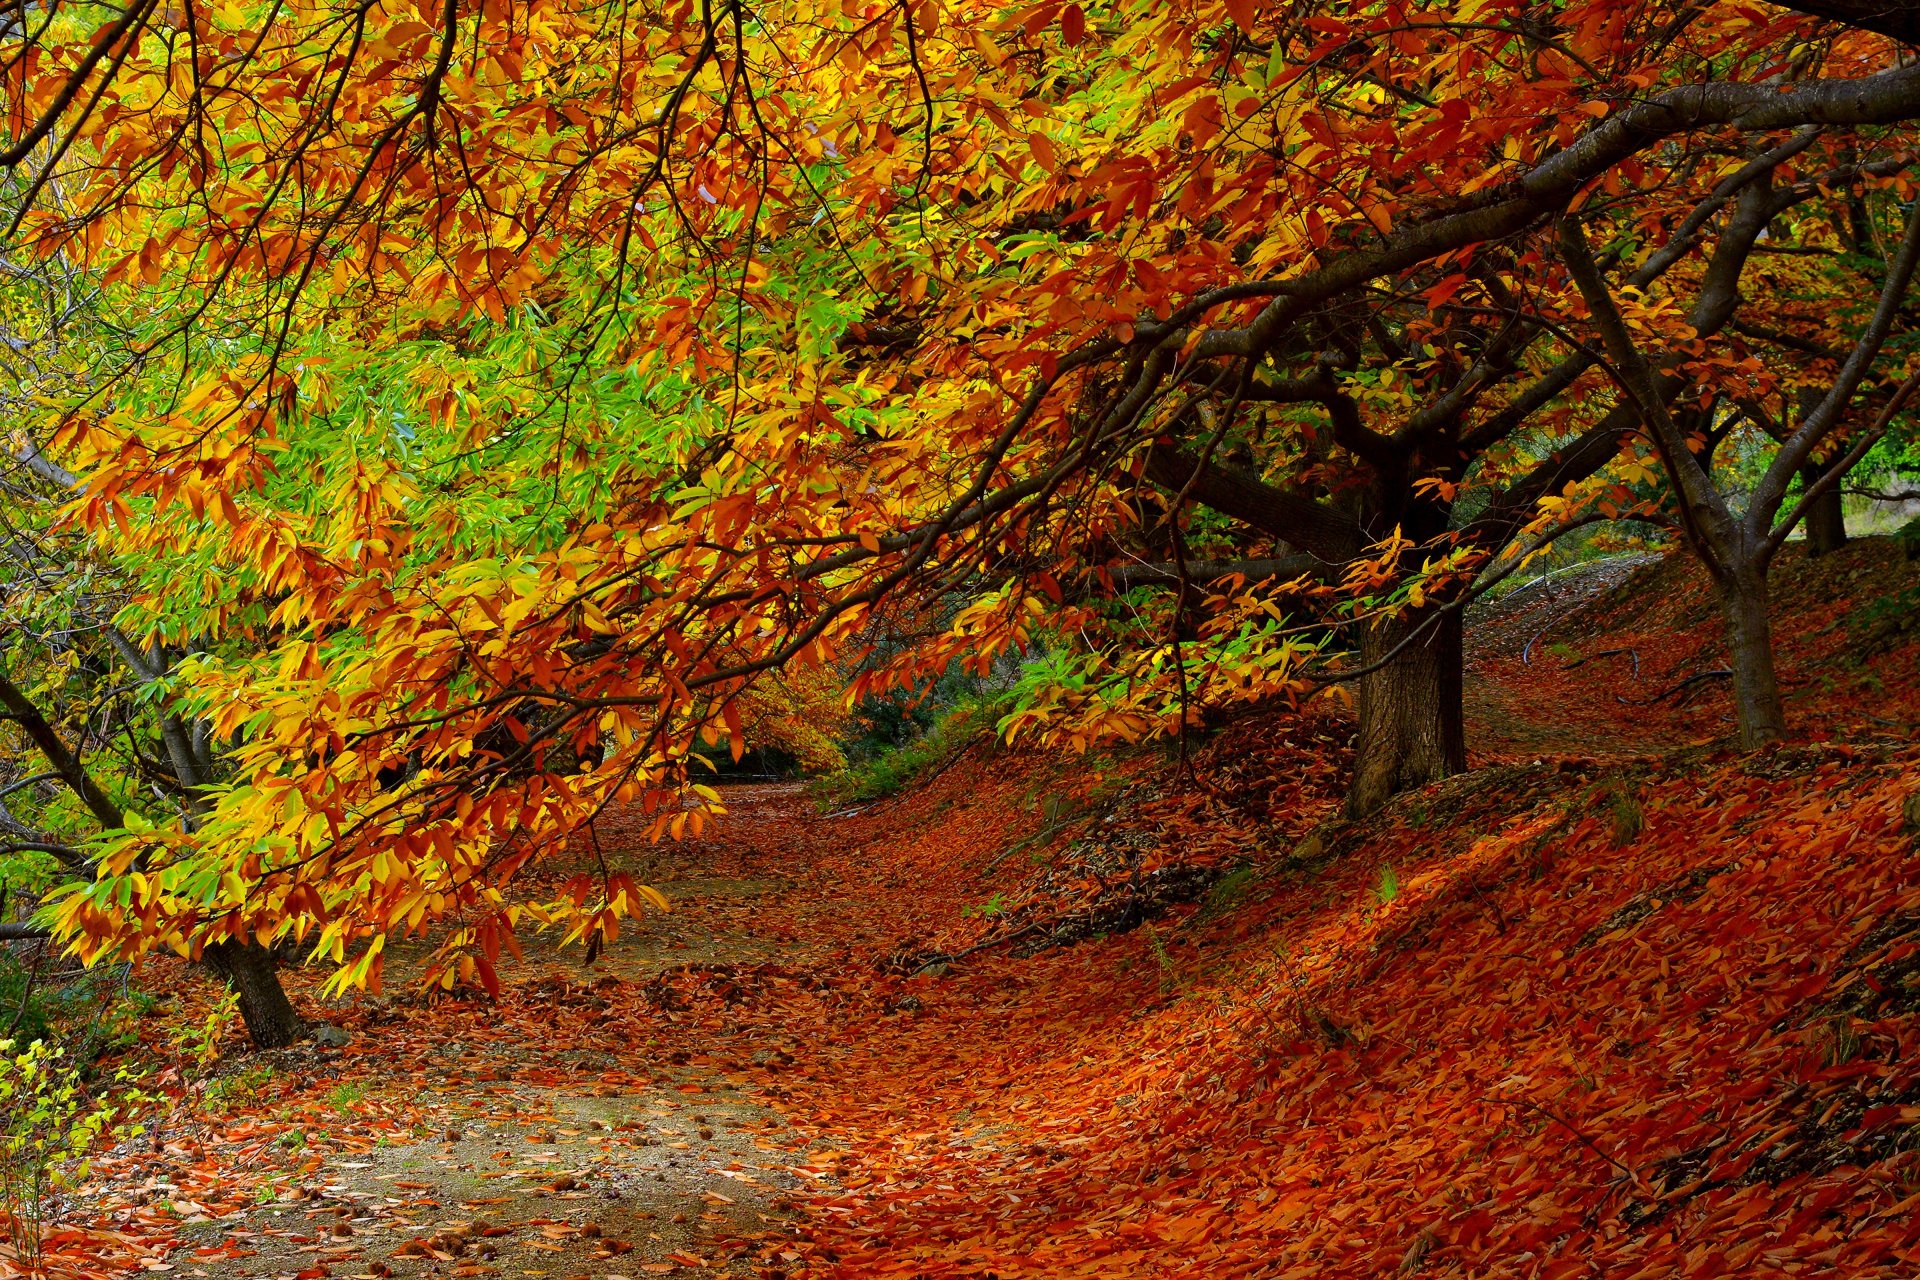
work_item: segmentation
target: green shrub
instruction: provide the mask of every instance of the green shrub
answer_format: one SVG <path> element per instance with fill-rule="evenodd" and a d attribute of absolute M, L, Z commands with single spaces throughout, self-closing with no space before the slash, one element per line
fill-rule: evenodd
<path fill-rule="evenodd" d="M 1916 518 L 1906 523 L 1894 533 L 1893 537 L 1908 559 L 1920 559 L 1920 518 Z"/>
<path fill-rule="evenodd" d="M 90 1098 L 77 1071 L 64 1062 L 62 1051 L 38 1040 L 23 1044 L 12 1039 L 0 1041 L 0 1213 L 5 1215 L 17 1261 L 28 1274 L 38 1273 L 40 1243 L 54 1191 L 85 1178 L 87 1156 L 96 1141 L 108 1131 L 119 1109 Z"/>
<path fill-rule="evenodd" d="M 61 1044 L 76 1068 L 86 1073 L 103 1053 L 138 1042 L 138 1021 L 151 1012 L 157 1002 L 149 995 L 124 987 L 125 968 L 112 965 L 82 972 L 57 972 L 61 965 L 50 955 L 36 967 L 0 952 L 0 1037 L 10 1037 L 23 1044 L 38 1040 Z"/>
<path fill-rule="evenodd" d="M 817 779 L 811 785 L 811 791 L 820 808 L 828 810 L 869 803 L 895 794 L 947 763 L 951 757 L 980 738 L 994 741 L 994 725 L 1005 711 L 1001 699 L 966 699 L 935 722 L 926 731 L 900 745 L 887 748 L 837 774 Z"/>
<path fill-rule="evenodd" d="M 32 968 L 4 954 L 0 954 L 0 1035 L 11 1035 L 23 1043 L 51 1039 L 47 992 L 37 984 Z"/>

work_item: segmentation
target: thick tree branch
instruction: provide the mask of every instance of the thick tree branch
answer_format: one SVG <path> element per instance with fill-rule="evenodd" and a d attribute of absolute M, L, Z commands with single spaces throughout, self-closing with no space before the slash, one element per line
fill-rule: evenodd
<path fill-rule="evenodd" d="M 1619 109 L 1582 137 L 1516 179 L 1424 218 L 1411 219 L 1375 247 L 1338 254 L 1319 268 L 1285 279 L 1250 281 L 1205 292 L 1161 322 L 1137 326 L 1138 343 L 1182 345 L 1192 323 L 1227 302 L 1265 297 L 1272 299 L 1246 328 L 1208 330 L 1194 349 L 1199 358 L 1233 355 L 1256 358 L 1275 348 L 1286 328 L 1308 311 L 1369 282 L 1402 271 L 1447 252 L 1505 237 L 1558 214 L 1587 182 L 1630 157 L 1675 136 L 1708 127 L 1727 126 L 1746 132 L 1769 132 L 1813 125 L 1890 124 L 1920 114 L 1920 63 L 1857 79 L 1802 82 L 1789 87 L 1773 83 L 1712 82 L 1680 87 Z"/>
<path fill-rule="evenodd" d="M 1610 410 L 1597 424 L 1502 490 L 1466 530 L 1469 539 L 1481 546 L 1501 545 L 1529 518 L 1540 498 L 1595 474 L 1618 454 L 1622 438 L 1639 424 L 1635 405 L 1625 402 Z M 1719 238 L 1688 322 L 1702 339 L 1717 334 L 1735 317 L 1741 300 L 1738 284 L 1741 272 L 1769 223 L 1783 208 L 1767 184 L 1751 184 L 1738 191 L 1736 206 Z M 1671 401 L 1686 385 L 1685 379 L 1670 373 L 1659 378 L 1658 389 L 1663 404 Z M 1544 384 L 1578 360 L 1580 373 L 1595 364 L 1592 354 L 1584 351 L 1541 380 Z M 1570 377 L 1557 388 L 1563 391 L 1573 382 Z M 1638 283 L 1639 272 L 1628 283 Z"/>
<path fill-rule="evenodd" d="M 1920 44 L 1920 5 L 1910 0 L 1813 0 L 1813 3 L 1797 2 L 1788 7 L 1796 11 L 1893 38 L 1906 44 Z"/>
<path fill-rule="evenodd" d="M 1176 492 L 1186 489 L 1190 498 L 1294 546 L 1327 563 L 1341 563 L 1360 553 L 1366 542 L 1353 522 L 1325 504 L 1271 487 L 1255 477 L 1213 463 L 1205 464 L 1175 446 L 1158 444 L 1149 451 L 1145 475 L 1155 483 Z"/>
<path fill-rule="evenodd" d="M 60 777 L 83 802 L 103 827 L 112 830 L 125 826 L 123 814 L 108 796 L 93 781 L 79 761 L 27 695 L 0 672 L 0 704 L 34 742 Z"/>
<path fill-rule="evenodd" d="M 1907 231 L 1890 264 L 1875 312 L 1853 346 L 1826 396 L 1785 440 L 1750 497 L 1745 519 L 1750 535 L 1766 537 L 1792 479 L 1821 441 L 1836 428 L 1844 411 L 1882 349 L 1903 304 L 1920 259 L 1920 205 L 1909 214 Z"/>
<path fill-rule="evenodd" d="M 0 846 L 0 853 L 25 852 L 42 852 L 54 857 L 75 873 L 92 875 L 92 864 L 83 852 L 66 845 L 47 841 L 12 841 Z"/>

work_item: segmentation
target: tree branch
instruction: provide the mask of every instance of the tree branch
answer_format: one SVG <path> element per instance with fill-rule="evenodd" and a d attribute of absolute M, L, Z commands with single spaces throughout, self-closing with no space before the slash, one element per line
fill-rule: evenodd
<path fill-rule="evenodd" d="M 1329 568 L 1328 563 L 1308 555 L 1228 561 L 1188 561 L 1185 565 L 1187 582 L 1198 585 L 1204 585 L 1238 575 L 1250 581 L 1277 579 L 1284 581 L 1299 577 L 1323 573 Z M 1099 572 L 1110 580 L 1115 591 L 1122 592 L 1142 585 L 1177 585 L 1181 579 L 1179 564 L 1136 562 L 1106 567 Z"/>
<path fill-rule="evenodd" d="M 1186 487 L 1190 498 L 1299 548 L 1325 563 L 1342 563 L 1359 553 L 1364 544 L 1360 531 L 1351 521 L 1323 503 L 1274 488 L 1245 473 L 1210 463 L 1205 464 L 1173 445 L 1157 444 L 1148 452 L 1146 478 L 1177 493 Z"/>
<path fill-rule="evenodd" d="M 93 781 L 79 761 L 30 699 L 0 671 L 0 704 L 35 743 L 60 777 L 86 805 L 103 827 L 110 830 L 125 827 L 124 817 L 116 805 Z"/>

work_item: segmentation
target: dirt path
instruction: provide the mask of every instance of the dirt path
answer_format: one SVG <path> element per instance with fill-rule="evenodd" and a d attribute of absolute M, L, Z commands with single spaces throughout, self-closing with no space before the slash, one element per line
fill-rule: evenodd
<path fill-rule="evenodd" d="M 867 1048 L 852 1026 L 876 1016 L 908 1032 L 874 968 L 874 957 L 920 928 L 951 928 L 978 894 L 967 876 L 905 872 L 889 855 L 890 844 L 935 818 L 944 834 L 939 867 L 975 861 L 1013 836 L 1001 797 L 978 824 L 967 819 L 968 798 L 914 796 L 835 821 L 822 817 L 798 785 L 729 787 L 729 814 L 705 840 L 654 845 L 616 812 L 598 828 L 605 856 L 673 899 L 675 912 L 640 917 L 594 959 L 530 938 L 523 959 L 502 958 L 500 999 L 423 995 L 411 987 L 428 955 L 418 943 L 390 950 L 385 996 L 356 995 L 331 1006 L 317 999 L 318 968 L 287 971 L 297 1001 L 351 1032 L 347 1046 L 235 1055 L 206 1089 L 206 1108 L 159 1136 L 179 1172 L 133 1189 L 132 1212 L 169 1215 L 183 1243 L 158 1269 L 245 1280 L 531 1277 L 535 1280 L 632 1280 L 639 1275 L 780 1276 L 800 1196 L 839 1191 L 839 1145 L 852 1130 L 847 1120 L 800 1106 L 786 1086 L 834 1074 L 836 1055 Z M 1052 773 L 1029 773 L 1034 825 Z M 183 971 L 183 994 L 207 990 Z"/>
<path fill-rule="evenodd" d="M 304 1047 L 267 1059 L 242 1057 L 212 1089 L 255 1110 L 274 1094 L 319 1095 L 325 1106 L 276 1115 L 276 1156 L 305 1162 L 258 1181 L 255 1204 L 239 1214 L 185 1224 L 173 1266 L 187 1274 L 269 1280 L 404 1276 L 441 1277 L 521 1276 L 600 1280 L 683 1271 L 725 1276 L 727 1256 L 780 1221 L 799 1182 L 793 1136 L 783 1119 L 742 1092 L 720 1065 L 666 1047 L 658 1031 L 609 1013 L 667 973 L 767 962 L 778 945 L 723 923 L 786 887 L 781 880 L 681 877 L 653 881 L 686 913 L 644 918 L 583 971 L 579 952 L 536 943 L 500 968 L 507 993 L 496 1011 L 468 1002 L 432 1003 L 409 991 L 427 952 L 421 945 L 397 948 L 387 974 L 391 998 L 357 997 L 326 1011 L 354 1031 L 342 1051 Z"/>
<path fill-rule="evenodd" d="M 450 1124 L 438 1140 L 402 1143 L 334 1158 L 237 1222 L 227 1219 L 198 1233 L 204 1245 L 229 1244 L 234 1257 L 190 1267 L 190 1274 L 266 1277 L 338 1275 L 578 1275 L 707 1267 L 716 1239 L 757 1232 L 793 1178 L 778 1152 L 763 1151 L 755 1139 L 781 1131 L 779 1120 L 696 1072 L 679 1075 L 694 1097 L 673 1086 L 587 1092 L 538 1086 L 459 1091 L 459 1097 L 420 1100 Z"/>
<path fill-rule="evenodd" d="M 1639 693 L 1641 666 L 1628 652 L 1595 659 L 1583 652 L 1590 638 L 1582 626 L 1582 615 L 1659 557 L 1635 554 L 1587 564 L 1536 580 L 1471 614 L 1468 622 L 1465 694 L 1471 747 L 1483 759 L 1540 754 L 1610 757 L 1648 754 L 1673 745 L 1671 729 L 1656 716 L 1630 714 L 1624 700 Z M 1582 661 L 1619 667 L 1607 672 L 1612 686 L 1582 709 L 1560 706 L 1549 716 L 1537 701 L 1541 681 L 1552 680 Z"/>

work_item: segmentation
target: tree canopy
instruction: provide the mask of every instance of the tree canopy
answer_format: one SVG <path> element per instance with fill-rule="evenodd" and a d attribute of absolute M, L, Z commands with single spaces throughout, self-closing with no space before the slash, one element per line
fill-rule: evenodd
<path fill-rule="evenodd" d="M 151 734 L 183 750 L 165 799 L 103 810 L 53 919 L 90 957 L 297 938 L 350 983 L 377 981 L 384 939 L 457 913 L 442 975 L 491 984 L 491 960 L 528 921 L 603 938 L 657 893 L 612 870 L 527 902 L 513 879 L 613 802 L 639 803 L 664 837 L 696 833 L 719 802 L 702 763 L 768 740 L 805 756 L 843 702 L 1019 658 L 1024 676 L 1003 732 L 1064 745 L 1176 732 L 1235 702 L 1359 688 L 1355 810 L 1465 767 L 1459 618 L 1466 603 L 1555 538 L 1604 520 L 1669 530 L 1708 562 L 1733 641 L 1743 740 L 1754 746 L 1784 733 L 1766 639 L 1766 568 L 1790 530 L 1872 449 L 1904 437 L 1915 257 L 1913 12 L 1907 6 L 1481 2 L 992 4 L 961 0 L 202 4 L 53 2 L 5 20 L 7 266 L 23 426 L 13 452 L 38 477 L 26 517 L 113 583 L 103 660 L 131 671 Z"/>

